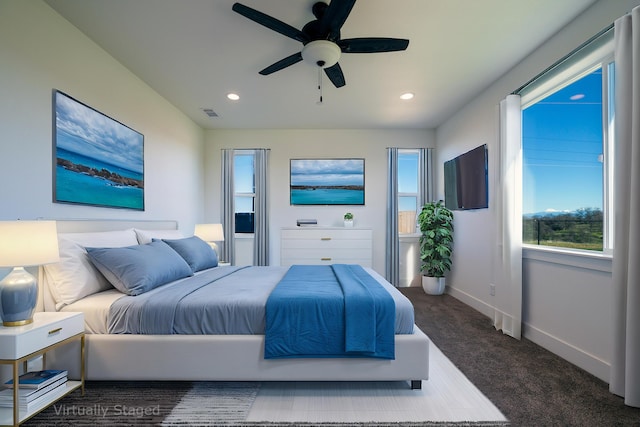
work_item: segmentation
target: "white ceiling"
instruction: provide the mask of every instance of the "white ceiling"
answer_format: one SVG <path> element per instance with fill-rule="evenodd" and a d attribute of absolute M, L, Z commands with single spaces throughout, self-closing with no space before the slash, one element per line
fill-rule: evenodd
<path fill-rule="evenodd" d="M 347 84 L 338 90 L 323 76 L 323 105 L 319 105 L 318 74 L 312 66 L 302 62 L 268 76 L 260 76 L 257 71 L 302 49 L 302 44 L 270 30 L 232 11 L 233 0 L 45 0 L 48 4 L 160 94 L 204 128 L 434 128 L 521 60 L 596 0 L 359 0 L 342 28 L 341 37 L 389 37 L 410 39 L 408 50 L 401 52 L 366 54 L 343 54 L 340 62 Z M 298 28 L 314 18 L 310 9 L 315 0 L 241 0 L 240 2 Z M 400 93 L 415 92 L 415 98 L 409 101 L 399 100 Z M 232 102 L 225 97 L 228 92 L 237 92 L 242 99 Z M 202 108 L 212 108 L 220 117 L 208 118 Z"/>

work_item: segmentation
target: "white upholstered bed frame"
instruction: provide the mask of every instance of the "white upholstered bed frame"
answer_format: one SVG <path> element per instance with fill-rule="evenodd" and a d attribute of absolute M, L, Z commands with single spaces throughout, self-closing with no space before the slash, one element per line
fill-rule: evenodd
<path fill-rule="evenodd" d="M 415 325 L 414 334 L 396 335 L 396 360 L 386 360 L 366 358 L 312 358 L 264 360 L 263 355 L 264 335 L 130 335 L 86 334 L 86 380 L 175 380 L 262 381 L 410 381 L 412 388 L 419 388 L 422 380 L 427 380 L 429 372 L 429 338 Z M 151 230 L 162 229 L 177 229 L 177 221 L 77 220 L 62 220 L 57 223 L 59 233 L 76 232 L 110 231 L 134 228 Z M 79 352 L 76 343 L 55 350 L 47 356 L 47 367 L 68 369 L 70 378 L 79 378 Z M 39 310 L 52 305 L 51 293 L 44 285 L 40 290 Z M 41 267 L 39 284 L 44 283 Z"/>

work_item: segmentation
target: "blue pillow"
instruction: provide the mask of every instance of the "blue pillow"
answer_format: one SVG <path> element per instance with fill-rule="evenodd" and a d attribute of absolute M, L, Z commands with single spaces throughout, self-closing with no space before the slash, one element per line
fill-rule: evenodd
<path fill-rule="evenodd" d="M 128 295 L 134 296 L 139 295 L 169 282 L 193 275 L 191 268 L 170 246 L 161 241 L 156 241 L 148 244 L 116 248 L 86 248 L 90 260 L 115 288 Z"/>
<path fill-rule="evenodd" d="M 195 272 L 209 268 L 217 267 L 218 263 L 218 258 L 217 254 L 210 245 L 198 237 L 196 236 L 187 238 L 170 240 L 165 238 L 161 240 L 166 243 L 172 248 L 188 263 L 194 273 Z"/>

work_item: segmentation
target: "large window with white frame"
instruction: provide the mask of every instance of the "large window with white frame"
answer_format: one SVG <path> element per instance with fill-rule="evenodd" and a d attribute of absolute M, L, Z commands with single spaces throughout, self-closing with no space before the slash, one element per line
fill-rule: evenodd
<path fill-rule="evenodd" d="M 612 248 L 611 192 L 612 180 L 613 110 L 614 67 L 611 42 L 602 39 L 593 47 L 586 46 L 586 52 L 566 60 L 560 71 L 541 81 L 522 98 L 523 208 L 523 244 L 559 247 L 570 249 L 609 252 Z"/>

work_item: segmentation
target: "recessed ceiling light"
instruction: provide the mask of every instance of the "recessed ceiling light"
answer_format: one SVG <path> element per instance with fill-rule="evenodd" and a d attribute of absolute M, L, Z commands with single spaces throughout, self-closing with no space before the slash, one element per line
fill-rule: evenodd
<path fill-rule="evenodd" d="M 415 94 L 408 92 L 403 94 L 399 97 L 403 100 L 409 100 L 413 98 Z"/>
<path fill-rule="evenodd" d="M 227 93 L 227 98 L 231 100 L 235 101 L 240 99 L 239 95 L 235 93 L 229 93 L 228 95 Z"/>

